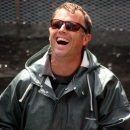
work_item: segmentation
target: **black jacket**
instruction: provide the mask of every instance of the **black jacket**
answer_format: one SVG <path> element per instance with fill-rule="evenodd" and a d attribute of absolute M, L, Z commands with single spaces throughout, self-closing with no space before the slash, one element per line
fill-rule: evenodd
<path fill-rule="evenodd" d="M 0 96 L 0 130 L 130 130 L 130 106 L 122 86 L 118 79 L 111 71 L 99 64 L 96 58 L 87 48 L 84 52 L 83 60 L 79 69 L 73 78 L 69 85 L 64 85 L 60 84 L 54 94 L 53 90 L 49 79 L 47 75 L 42 76 L 47 55 L 48 46 L 47 46 L 29 59 L 26 64 L 25 69 L 20 72 L 13 80 L 6 89 Z"/>

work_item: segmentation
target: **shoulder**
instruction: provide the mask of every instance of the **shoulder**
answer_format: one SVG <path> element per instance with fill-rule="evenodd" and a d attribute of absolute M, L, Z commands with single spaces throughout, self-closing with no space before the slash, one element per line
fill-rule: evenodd
<path fill-rule="evenodd" d="M 30 81 L 31 78 L 29 73 L 28 70 L 24 69 L 18 73 L 12 81 L 11 84 L 13 82 L 15 85 L 19 83 L 19 82 L 23 82 Z"/>
<path fill-rule="evenodd" d="M 18 96 L 16 97 L 21 97 L 30 83 L 31 82 L 31 78 L 29 72 L 25 69 L 22 70 L 22 71 L 17 74 L 7 87 L 3 93 L 4 94 L 8 93 L 8 95 L 10 91 L 12 96 L 13 98 L 15 94 L 16 95 Z"/>
<path fill-rule="evenodd" d="M 95 70 L 95 78 L 94 85 L 95 83 L 94 91 L 96 96 L 100 96 L 103 97 L 108 94 L 106 93 L 112 93 L 107 95 L 110 95 L 116 93 L 114 92 L 118 93 L 122 93 L 122 92 L 124 93 L 123 87 L 119 79 L 118 78 L 112 71 L 101 65 Z"/>
<path fill-rule="evenodd" d="M 118 78 L 112 71 L 105 67 L 101 65 L 97 68 L 97 70 L 96 71 L 99 78 L 102 84 L 104 84 L 109 81 L 118 82 L 120 82 Z"/>

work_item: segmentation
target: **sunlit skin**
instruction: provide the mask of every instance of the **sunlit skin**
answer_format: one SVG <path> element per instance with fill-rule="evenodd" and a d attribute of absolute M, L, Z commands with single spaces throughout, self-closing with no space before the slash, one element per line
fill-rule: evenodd
<path fill-rule="evenodd" d="M 91 39 L 91 35 L 89 34 L 83 34 L 83 30 L 80 28 L 78 31 L 74 32 L 66 30 L 65 25 L 64 23 L 60 29 L 52 29 L 50 26 L 49 29 L 50 36 L 49 37 L 51 48 L 52 53 L 51 56 L 51 67 L 53 72 L 59 75 L 66 76 L 67 76 L 73 73 L 79 66 L 81 62 L 81 51 L 83 47 L 83 46 L 87 45 L 87 44 Z M 54 17 L 54 19 L 59 19 L 65 21 L 73 21 L 82 24 L 85 28 L 84 22 L 84 18 L 82 12 L 78 11 L 74 11 L 76 12 L 73 14 L 69 12 L 64 9 L 60 9 L 56 14 Z M 62 45 L 57 43 L 57 41 L 58 39 L 62 39 L 68 41 L 68 44 L 66 45 Z"/>

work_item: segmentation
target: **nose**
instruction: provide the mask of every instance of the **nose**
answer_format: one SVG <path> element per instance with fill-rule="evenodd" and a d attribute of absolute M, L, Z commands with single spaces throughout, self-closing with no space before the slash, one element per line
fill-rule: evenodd
<path fill-rule="evenodd" d="M 59 30 L 59 32 L 66 32 L 66 28 L 65 25 L 66 27 L 65 23 L 64 23 Z"/>

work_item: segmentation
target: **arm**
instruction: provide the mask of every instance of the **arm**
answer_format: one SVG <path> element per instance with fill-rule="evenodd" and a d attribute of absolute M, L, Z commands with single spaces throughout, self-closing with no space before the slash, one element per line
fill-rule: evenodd
<path fill-rule="evenodd" d="M 130 105 L 127 99 L 126 95 L 122 86 L 120 82 L 117 78 L 116 76 L 115 76 L 111 73 L 107 73 L 104 77 L 103 87 L 104 89 L 100 99 L 101 99 L 98 105 L 99 105 L 99 122 L 100 130 L 130 130 Z"/>
<path fill-rule="evenodd" d="M 19 99 L 20 99 L 22 94 L 23 94 L 25 90 L 23 89 L 26 89 L 27 84 L 29 84 L 29 81 L 25 81 L 27 82 L 25 83 L 26 82 L 22 79 L 24 76 L 24 78 L 25 79 L 25 74 L 26 75 L 27 75 L 26 71 L 23 71 L 15 77 L 5 90 L 0 96 L 0 130 L 6 130 L 4 129 L 13 130 L 20 130 L 21 121 L 22 113 L 22 107 L 20 103 L 19 104 Z"/>

